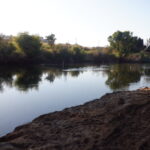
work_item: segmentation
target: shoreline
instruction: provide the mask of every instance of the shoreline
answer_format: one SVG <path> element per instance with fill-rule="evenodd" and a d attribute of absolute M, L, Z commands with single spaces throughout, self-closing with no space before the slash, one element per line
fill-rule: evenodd
<path fill-rule="evenodd" d="M 150 118 L 150 89 L 148 88 L 138 90 L 134 91 L 127 91 L 115 92 L 106 94 L 99 99 L 94 100 L 81 105 L 65 109 L 61 111 L 55 112 L 40 116 L 29 123 L 18 127 L 12 132 L 0 138 L 0 149 L 4 150 L 8 149 L 13 150 L 41 150 L 39 149 L 50 150 L 48 149 L 56 150 L 60 149 L 65 150 L 75 150 L 79 149 L 86 150 L 92 149 L 96 150 L 111 149 L 120 149 L 122 150 L 131 149 L 135 150 L 138 149 L 142 150 L 150 148 L 149 141 L 150 143 L 150 124 L 149 126 Z"/>
<path fill-rule="evenodd" d="M 105 62 L 105 60 L 95 61 L 87 61 L 75 62 L 71 62 L 67 63 L 69 62 L 64 63 L 58 62 L 60 63 L 50 62 L 29 62 L 31 61 L 27 62 L 16 62 L 4 63 L 0 63 L 0 67 L 3 66 L 7 66 L 5 67 L 9 66 L 20 67 L 18 66 L 23 67 L 38 66 L 45 66 L 56 67 L 60 67 L 69 66 L 82 64 L 83 65 L 89 64 L 94 65 L 109 64 L 145 64 L 143 63 L 147 64 L 150 63 L 150 59 L 146 60 L 129 60 L 125 58 L 116 58 L 114 61 L 110 60 L 111 61 L 106 60 Z"/>

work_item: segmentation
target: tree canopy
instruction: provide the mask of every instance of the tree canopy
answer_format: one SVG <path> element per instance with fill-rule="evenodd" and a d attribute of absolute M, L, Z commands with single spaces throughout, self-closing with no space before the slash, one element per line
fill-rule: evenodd
<path fill-rule="evenodd" d="M 16 40 L 19 46 L 24 53 L 29 57 L 33 57 L 38 55 L 40 51 L 42 45 L 41 42 L 40 37 L 35 35 L 29 35 L 29 34 L 25 32 L 26 33 L 21 33 L 17 36 Z"/>
<path fill-rule="evenodd" d="M 144 50 L 144 46 L 143 39 L 139 38 L 140 37 L 133 36 L 133 33 L 129 31 L 123 31 L 125 32 L 118 31 L 112 34 L 112 35 L 108 37 L 108 42 L 109 40 L 110 45 L 113 49 L 117 50 L 117 51 L 120 57 L 121 56 L 125 56 L 129 54 L 130 53 L 134 52 L 138 52 L 142 50 L 143 48 Z"/>
<path fill-rule="evenodd" d="M 47 36 L 46 35 L 46 40 L 50 46 L 54 46 L 56 39 L 54 34 L 52 34 Z"/>
<path fill-rule="evenodd" d="M 135 61 L 150 62 L 150 52 L 148 51 L 150 48 L 150 40 L 148 40 L 145 47 L 142 39 L 136 36 L 133 36 L 133 32 L 127 31 L 122 32 L 118 31 L 108 37 L 108 41 L 110 42 L 110 46 L 106 47 L 84 47 L 77 44 L 68 44 L 70 43 L 62 44 L 55 44 L 56 39 L 54 34 L 49 34 L 46 38 L 38 35 L 30 34 L 26 32 L 21 33 L 16 36 L 9 36 L 0 34 L 0 64 L 20 64 L 45 63 L 60 64 L 62 65 L 71 63 L 92 62 L 98 62 L 96 63 L 105 62 L 117 62 L 127 60 Z"/>

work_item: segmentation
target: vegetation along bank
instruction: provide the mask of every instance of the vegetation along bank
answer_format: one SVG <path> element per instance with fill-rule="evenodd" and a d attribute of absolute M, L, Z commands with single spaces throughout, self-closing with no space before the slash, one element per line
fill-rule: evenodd
<path fill-rule="evenodd" d="M 104 47 L 84 47 L 77 44 L 72 45 L 68 43 L 64 44 L 55 44 L 56 39 L 54 34 L 51 34 L 45 37 L 42 37 L 38 35 L 32 35 L 26 32 L 20 33 L 16 36 L 12 36 L 0 35 L 0 64 L 41 64 L 45 63 L 52 64 L 58 64 L 62 65 L 74 63 L 90 62 L 95 63 L 119 62 L 150 62 L 150 42 L 149 38 L 144 44 L 144 40 L 136 36 L 134 36 L 132 32 L 128 31 L 120 32 L 122 31 L 117 31 L 107 38 L 110 44 L 111 45 Z"/>

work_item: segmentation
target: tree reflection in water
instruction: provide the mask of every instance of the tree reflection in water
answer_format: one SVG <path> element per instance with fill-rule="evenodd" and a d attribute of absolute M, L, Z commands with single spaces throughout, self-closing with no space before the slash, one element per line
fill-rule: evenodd
<path fill-rule="evenodd" d="M 18 90 L 23 91 L 27 91 L 31 89 L 35 89 L 38 90 L 38 87 L 41 80 L 42 82 L 42 78 L 43 74 L 47 74 L 46 75 L 45 79 L 49 81 L 50 81 L 50 83 L 54 82 L 55 79 L 63 76 L 67 76 L 69 75 L 73 77 L 77 77 L 80 73 L 79 71 L 69 72 L 61 70 L 63 69 L 56 68 L 38 67 L 37 67 L 33 66 L 35 67 L 19 68 L 14 68 L 4 67 L 0 67 L 0 91 L 2 92 L 4 89 L 4 85 L 6 85 L 10 87 L 16 87 Z"/>
<path fill-rule="evenodd" d="M 14 83 L 14 84 L 17 88 L 21 90 L 26 91 L 29 89 L 35 88 L 33 89 L 38 89 L 39 82 L 41 81 L 42 74 L 42 70 L 38 69 L 40 68 L 33 67 L 35 68 L 30 68 L 23 70 L 19 73 L 17 74 L 16 79 Z"/>
<path fill-rule="evenodd" d="M 23 91 L 27 91 L 31 89 L 33 89 L 37 90 L 41 81 L 46 80 L 52 83 L 58 78 L 64 77 L 67 79 L 68 76 L 74 77 L 78 77 L 82 72 L 83 74 L 85 67 L 82 71 L 81 67 L 74 70 L 74 69 L 69 71 L 65 71 L 60 68 L 42 67 L 37 67 L 33 66 L 35 67 L 18 68 L 0 67 L 0 89 L 1 93 L 3 91 L 5 86 L 12 87 L 16 87 L 18 90 Z M 131 83 L 135 83 L 139 81 L 143 75 L 145 81 L 150 82 L 150 70 L 149 65 L 131 64 L 117 64 L 113 65 L 109 65 L 106 68 L 106 64 L 103 69 L 98 69 L 98 66 L 94 71 L 95 67 L 94 65 L 93 67 L 94 69 L 90 68 L 94 76 L 95 73 L 99 74 L 100 72 L 104 74 L 107 78 L 105 84 L 109 86 L 110 89 L 115 90 L 119 90 L 123 89 L 128 88 Z"/>
<path fill-rule="evenodd" d="M 112 90 L 116 90 L 126 88 L 128 87 L 130 83 L 134 83 L 140 81 L 141 76 L 143 73 L 143 69 L 141 65 L 137 64 L 118 64 L 110 66 L 110 69 L 104 72 L 107 74 L 108 78 L 106 82 L 106 83 Z"/>
<path fill-rule="evenodd" d="M 3 91 L 4 89 L 4 85 L 6 85 L 10 87 L 14 86 L 13 85 L 13 76 L 15 73 L 15 69 L 13 69 L 5 67 L 1 67 L 0 70 L 0 91 Z"/>

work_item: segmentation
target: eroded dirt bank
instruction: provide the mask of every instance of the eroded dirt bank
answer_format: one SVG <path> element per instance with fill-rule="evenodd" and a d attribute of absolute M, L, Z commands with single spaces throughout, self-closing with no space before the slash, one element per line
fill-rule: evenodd
<path fill-rule="evenodd" d="M 80 106 L 69 108 L 62 111 L 48 114 L 41 116 L 34 120 L 30 123 L 20 127 L 16 128 L 15 131 L 1 138 L 0 139 L 0 150 L 65 150 L 150 150 L 150 89 L 143 89 L 143 90 L 120 92 L 116 92 L 111 94 L 107 94 L 100 99 L 95 100 Z"/>

